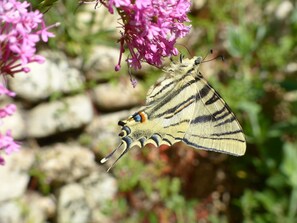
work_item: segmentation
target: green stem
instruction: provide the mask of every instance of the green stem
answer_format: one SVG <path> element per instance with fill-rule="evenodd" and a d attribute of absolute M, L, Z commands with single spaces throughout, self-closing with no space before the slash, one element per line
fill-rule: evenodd
<path fill-rule="evenodd" d="M 287 223 L 297 222 L 296 221 L 296 219 L 294 221 L 295 216 L 296 218 L 297 209 L 297 187 L 295 186 L 292 191 L 291 194 L 290 198 L 290 202 L 289 206 Z"/>

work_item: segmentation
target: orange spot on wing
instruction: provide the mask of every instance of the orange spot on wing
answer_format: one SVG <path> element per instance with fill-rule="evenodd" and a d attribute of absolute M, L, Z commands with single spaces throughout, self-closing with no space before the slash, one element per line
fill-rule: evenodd
<path fill-rule="evenodd" d="M 141 122 L 145 122 L 146 120 L 146 114 L 145 116 L 144 112 L 139 112 L 139 114 L 141 117 Z"/>

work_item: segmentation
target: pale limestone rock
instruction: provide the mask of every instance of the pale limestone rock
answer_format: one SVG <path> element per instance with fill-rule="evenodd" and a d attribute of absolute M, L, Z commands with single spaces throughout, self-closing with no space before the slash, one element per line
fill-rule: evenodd
<path fill-rule="evenodd" d="M 116 38 L 120 38 L 120 29 L 117 29 L 119 25 L 118 20 L 120 17 L 117 12 L 118 11 L 114 10 L 114 14 L 111 14 L 105 7 L 101 7 L 99 2 L 99 4 L 95 9 L 95 6 L 96 2 L 94 0 L 93 3 L 85 4 L 80 8 L 76 14 L 77 27 L 81 30 L 82 33 L 98 34 L 99 33 L 108 31 L 112 36 Z"/>
<path fill-rule="evenodd" d="M 112 110 L 118 110 L 135 106 L 140 104 L 144 101 L 145 95 L 142 85 L 139 82 L 135 88 L 133 88 L 130 82 L 129 78 L 126 78 L 116 84 L 112 83 L 108 83 L 99 85 L 94 89 L 93 93 L 93 97 L 95 102 L 99 109 L 111 111 Z"/>
<path fill-rule="evenodd" d="M 92 103 L 89 97 L 85 95 L 78 95 L 71 97 L 61 99 L 63 100 L 46 103 L 41 104 L 32 109 L 28 114 L 27 124 L 28 126 L 27 132 L 28 136 L 33 137 L 42 137 L 49 136 L 56 133 L 79 128 L 83 126 L 91 121 L 93 117 L 93 110 Z"/>
<path fill-rule="evenodd" d="M 115 179 L 105 172 L 105 169 L 101 168 L 98 168 L 98 171 L 94 172 L 89 176 L 83 179 L 80 183 L 84 189 L 85 193 L 85 197 L 89 207 L 91 208 L 91 222 L 106 222 L 104 223 L 112 222 L 109 218 L 100 212 L 101 208 L 105 206 L 107 202 L 115 198 L 116 193 L 118 188 L 117 187 L 117 183 Z"/>
<path fill-rule="evenodd" d="M 87 203 L 85 195 L 85 192 L 82 186 L 76 183 L 72 183 L 74 184 L 69 184 L 61 188 L 61 189 L 58 200 L 58 209 L 57 222 L 62 223 L 90 223 L 91 216 L 91 212 L 90 208 Z"/>
<path fill-rule="evenodd" d="M 192 0 L 192 9 L 198 10 L 199 9 L 200 9 L 205 5 L 206 1 L 207 0 Z"/>
<path fill-rule="evenodd" d="M 81 180 L 81 182 L 80 182 L 83 187 L 85 191 L 85 197 L 90 207 L 95 208 L 102 205 L 106 203 L 106 201 L 111 200 L 114 198 L 117 191 L 117 183 L 115 179 L 116 178 L 111 177 L 111 175 L 106 173 L 106 170 L 102 168 L 98 169 L 98 171 L 94 172 L 87 177 Z"/>
<path fill-rule="evenodd" d="M 0 222 L 3 223 L 46 223 L 48 218 L 53 216 L 52 212 L 50 216 L 47 212 L 46 207 L 51 209 L 56 207 L 52 198 L 46 197 L 41 197 L 40 195 L 33 193 L 35 194 L 29 194 L 23 198 L 11 200 L 1 203 L 0 204 Z"/>
<path fill-rule="evenodd" d="M 32 165 L 34 161 L 35 155 L 35 151 L 24 148 L 21 148 L 19 152 L 14 153 L 10 155 L 1 154 L 5 160 L 5 165 L 0 167 L 0 177 L 1 181 L 0 192 L 0 202 L 2 202 L 10 199 L 17 198 L 21 196 L 25 193 L 26 188 L 29 181 L 29 177 L 28 172 Z"/>
<path fill-rule="evenodd" d="M 53 198 L 47 197 L 43 197 L 37 193 L 29 192 L 22 197 L 18 199 L 11 200 L 7 202 L 0 203 L 0 222 L 3 223 L 46 223 L 48 218 L 53 216 L 56 207 L 55 206 Z"/>
<path fill-rule="evenodd" d="M 95 80 L 102 80 L 109 79 L 113 72 L 113 76 L 117 75 L 118 77 L 118 73 L 115 74 L 114 68 L 118 62 L 119 55 L 119 51 L 118 49 L 106 46 L 97 46 L 92 49 L 90 56 L 86 62 L 84 69 L 87 70 L 86 76 L 90 79 Z"/>
<path fill-rule="evenodd" d="M 0 222 L 3 223 L 23 223 L 22 209 L 18 203 L 14 201 L 9 201 L 1 203 L 0 204 Z"/>
<path fill-rule="evenodd" d="M 26 219 L 27 217 L 28 221 L 29 219 L 33 222 L 39 223 L 40 222 L 46 222 L 46 219 L 51 218 L 56 214 L 56 206 L 55 202 L 54 197 L 50 196 L 42 196 L 41 194 L 34 192 L 27 192 L 24 197 L 23 196 L 20 202 L 22 204 L 23 204 L 24 208 L 27 213 Z"/>
<path fill-rule="evenodd" d="M 292 62 L 288 64 L 287 65 L 285 69 L 286 72 L 291 74 L 297 72 L 297 63 L 296 62 Z"/>
<path fill-rule="evenodd" d="M 45 53 L 40 53 L 46 57 L 46 61 L 42 64 L 36 63 L 31 63 L 27 66 L 32 70 L 28 73 L 18 73 L 16 77 L 9 79 L 9 84 L 12 90 L 20 97 L 26 100 L 35 102 L 49 97 L 54 93 L 58 92 L 69 93 L 81 89 L 84 83 L 84 78 L 77 69 L 70 66 L 67 59 L 63 54 L 59 53 L 53 53 L 43 52 Z"/>
<path fill-rule="evenodd" d="M 289 14 L 294 8 L 293 3 L 290 1 L 286 0 L 281 2 L 276 10 L 275 14 L 278 19 L 282 20 L 287 18 Z"/>
<path fill-rule="evenodd" d="M 82 179 L 80 183 L 75 183 L 69 184 L 61 188 L 58 199 L 58 222 L 76 222 L 80 223 L 99 222 L 104 222 L 108 223 L 111 222 L 109 218 L 100 212 L 103 205 L 114 198 L 117 191 L 117 187 L 116 180 L 108 174 L 102 168 L 98 168 L 95 172 L 91 173 L 88 177 Z"/>
<path fill-rule="evenodd" d="M 90 174 L 90 172 L 96 169 L 97 165 L 94 160 L 94 154 L 87 148 L 82 147 L 78 145 L 72 144 L 58 144 L 51 147 L 42 148 L 39 153 L 39 166 L 37 167 L 45 176 L 48 182 L 58 182 L 67 183 L 75 181 Z"/>

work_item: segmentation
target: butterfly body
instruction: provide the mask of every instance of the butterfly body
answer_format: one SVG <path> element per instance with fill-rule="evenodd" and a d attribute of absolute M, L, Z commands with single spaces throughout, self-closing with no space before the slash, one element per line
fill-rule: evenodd
<path fill-rule="evenodd" d="M 118 159 L 134 146 L 142 147 L 150 143 L 156 146 L 164 145 L 172 145 L 177 142 L 181 141 L 195 148 L 216 151 L 236 155 L 244 155 L 246 147 L 244 135 L 240 125 L 228 106 L 219 95 L 207 82 L 199 71 L 199 66 L 202 61 L 202 57 L 195 57 L 191 59 L 185 59 L 179 63 L 172 63 L 169 67 L 164 69 L 165 75 L 158 80 L 156 84 L 149 89 L 146 99 L 146 105 L 137 112 L 125 120 L 119 121 L 119 125 L 122 127 L 120 135 L 123 147 L 122 153 Z M 113 153 L 103 160 L 104 163 Z"/>

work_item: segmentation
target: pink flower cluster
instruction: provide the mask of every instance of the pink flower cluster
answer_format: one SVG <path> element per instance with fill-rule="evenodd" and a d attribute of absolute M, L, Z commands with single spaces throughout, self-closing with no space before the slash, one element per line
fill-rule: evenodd
<path fill-rule="evenodd" d="M 30 71 L 26 64 L 33 62 L 43 62 L 44 60 L 43 56 L 36 55 L 36 45 L 40 40 L 47 42 L 49 37 L 53 37 L 54 35 L 47 31 L 50 27 L 46 27 L 43 19 L 43 15 L 38 11 L 33 11 L 29 10 L 31 6 L 28 2 L 24 1 L 10 0 L 0 0 L 0 76 L 11 75 L 12 77 L 15 73 L 22 72 L 28 72 Z M 19 145 L 15 143 L 10 130 L 8 130 L 4 133 L 0 131 L 0 151 L 4 150 L 7 155 L 19 149 Z M 14 104 L 10 104 L 0 109 L 0 126 L 3 125 L 3 119 L 8 116 L 12 115 L 16 111 L 16 107 Z M 0 82 L 0 95 L 15 96 L 15 93 L 8 90 Z M 4 165 L 4 160 L 0 155 L 0 164 Z"/>
<path fill-rule="evenodd" d="M 20 146 L 15 142 L 14 141 L 10 130 L 7 130 L 6 133 L 2 134 L 0 131 L 0 151 L 3 150 L 7 153 L 5 154 L 10 154 L 13 152 L 14 152 L 18 151 Z M 0 128 L 2 124 L 3 125 L 2 119 L 13 114 L 16 110 L 16 106 L 13 104 L 8 104 L 10 105 L 6 105 L 4 108 L 0 108 Z M 0 83 L 0 96 L 3 95 L 11 96 L 11 97 L 15 96 L 15 93 L 8 90 Z M 0 155 L 0 165 L 4 165 L 4 160 Z"/>
<path fill-rule="evenodd" d="M 165 57 L 178 54 L 178 50 L 174 46 L 177 39 L 185 36 L 190 31 L 190 26 L 185 25 L 184 22 L 189 22 L 187 15 L 190 9 L 191 0 L 100 0 L 101 3 L 107 7 L 110 13 L 114 13 L 113 8 L 115 7 L 121 16 L 123 24 L 122 25 L 123 30 L 122 35 L 119 41 L 121 46 L 120 52 L 119 61 L 114 69 L 119 70 L 122 56 L 125 47 L 129 49 L 130 56 L 127 60 L 128 65 L 136 69 L 141 69 L 141 61 L 145 61 L 150 64 L 156 66 L 160 66 L 162 63 L 162 58 Z"/>
<path fill-rule="evenodd" d="M 43 15 L 38 11 L 29 11 L 30 4 L 26 1 L 8 0 L 1 0 L 0 3 L 0 74 L 5 75 L 12 75 L 20 71 L 28 72 L 30 71 L 26 64 L 33 62 L 38 62 L 40 63 L 44 61 L 43 57 L 35 54 L 36 52 L 36 43 L 42 39 L 42 41 L 47 42 L 48 38 L 54 36 L 53 34 L 47 31 L 50 27 L 46 27 L 43 19 Z"/>

